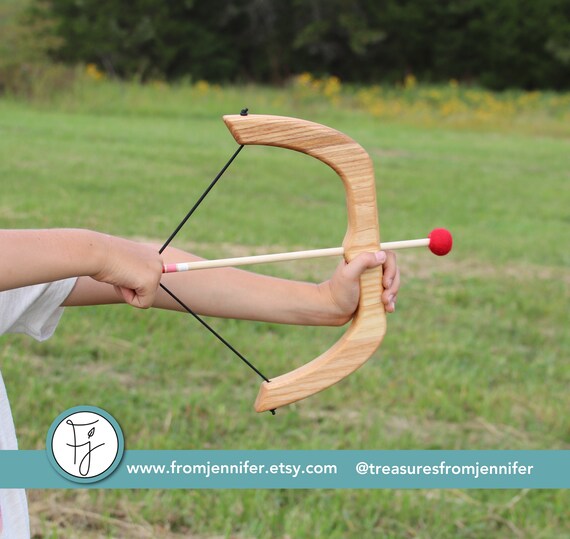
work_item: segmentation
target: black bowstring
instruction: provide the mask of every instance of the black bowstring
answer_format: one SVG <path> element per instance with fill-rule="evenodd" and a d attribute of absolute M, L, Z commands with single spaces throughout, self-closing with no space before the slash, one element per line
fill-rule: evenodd
<path fill-rule="evenodd" d="M 232 163 L 244 147 L 244 145 L 240 145 L 235 152 L 213 180 L 179 224 L 165 242 L 159 250 L 159 255 L 163 252 L 186 223 L 196 210 Z"/>
<path fill-rule="evenodd" d="M 229 349 L 266 382 L 271 382 L 268 378 L 248 360 L 233 346 L 225 339 L 204 320 L 162 283 L 160 283 L 160 287 L 173 299 L 189 314 L 193 316 L 196 320 Z M 160 255 L 165 250 L 196 210 L 210 192 L 244 147 L 244 145 L 240 145 L 224 166 L 178 225 L 159 250 Z M 270 410 L 273 415 L 275 415 L 275 410 Z"/>
<path fill-rule="evenodd" d="M 164 284 L 160 283 L 160 287 L 170 296 L 191 315 L 207 329 L 221 342 L 227 347 L 255 372 L 267 382 L 271 381 L 249 361 L 232 345 L 204 320 L 191 309 L 169 289 Z"/>

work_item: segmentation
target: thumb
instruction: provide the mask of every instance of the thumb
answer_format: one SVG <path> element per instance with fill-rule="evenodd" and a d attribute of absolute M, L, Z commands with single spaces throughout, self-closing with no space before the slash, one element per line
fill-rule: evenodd
<path fill-rule="evenodd" d="M 345 275 L 349 280 L 357 281 L 365 270 L 381 266 L 386 260 L 386 253 L 382 251 L 374 253 L 361 253 L 345 266 Z"/>

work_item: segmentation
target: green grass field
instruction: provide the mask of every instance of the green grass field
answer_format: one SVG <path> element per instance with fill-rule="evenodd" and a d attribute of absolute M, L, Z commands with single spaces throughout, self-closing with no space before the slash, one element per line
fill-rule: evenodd
<path fill-rule="evenodd" d="M 399 254 L 403 282 L 396 312 L 388 318 L 388 333 L 380 350 L 360 371 L 328 391 L 271 416 L 252 412 L 259 379 L 185 315 L 120 307 L 68 309 L 54 338 L 42 344 L 20 336 L 3 337 L 0 364 L 10 396 L 21 449 L 43 449 L 48 426 L 61 411 L 81 403 L 103 406 L 120 421 L 130 449 L 570 449 L 568 296 L 569 282 L 570 131 L 564 115 L 551 114 L 537 103 L 523 120 L 471 122 L 463 110 L 454 117 L 399 115 L 383 117 L 338 101 L 269 89 L 114 85 L 104 81 L 52 99 L 34 101 L 0 100 L 0 227 L 88 227 L 133 238 L 164 240 L 236 147 L 220 116 L 248 106 L 252 112 L 292 115 L 327 124 L 351 135 L 371 154 L 376 166 L 381 232 L 384 241 L 420 237 L 436 226 L 450 227 L 456 240 L 453 253 L 443 260 L 418 251 Z M 570 538 L 568 491 L 413 491 L 77 491 L 29 491 L 34 537 L 350 538 Z M 174 243 L 210 257 L 257 251 L 334 246 L 342 240 L 346 221 L 342 185 L 333 173 L 315 160 L 281 149 L 247 148 Z M 293 327 L 213 319 L 216 328 L 271 376 L 288 371 L 328 348 L 344 329 Z M 335 262 L 310 262 L 258 268 L 263 272 L 299 279 L 326 279 Z"/>

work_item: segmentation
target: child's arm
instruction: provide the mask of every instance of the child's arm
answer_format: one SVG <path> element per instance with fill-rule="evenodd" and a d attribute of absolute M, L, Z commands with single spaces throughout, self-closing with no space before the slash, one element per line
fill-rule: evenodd
<path fill-rule="evenodd" d="M 71 229 L 49 229 L 47 230 L 0 230 L 0 291 L 78 276 L 89 276 L 92 282 L 100 281 L 113 291 L 113 286 L 125 302 L 138 307 L 149 307 L 154 303 L 157 287 L 161 277 L 162 261 L 156 250 L 150 246 L 87 230 Z"/>
<path fill-rule="evenodd" d="M 388 312 L 393 312 L 399 285 L 399 276 L 394 253 L 362 254 L 349 264 L 341 263 L 330 280 L 317 285 L 265 276 L 231 268 L 225 268 L 164 275 L 161 279 L 167 287 L 197 313 L 211 316 L 305 325 L 342 325 L 351 319 L 357 306 L 359 297 L 359 277 L 365 269 L 384 264 L 383 284 L 385 288 L 382 298 Z M 88 278 L 81 278 L 64 304 L 68 306 L 120 303 L 121 299 L 111 287 Z M 164 263 L 196 259 L 194 255 L 169 247 L 163 254 Z M 160 289 L 154 303 L 155 307 L 182 311 L 180 306 Z"/>

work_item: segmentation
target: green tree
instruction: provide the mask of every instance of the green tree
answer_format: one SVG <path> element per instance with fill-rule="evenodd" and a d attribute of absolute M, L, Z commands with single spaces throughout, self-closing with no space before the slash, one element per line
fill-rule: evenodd
<path fill-rule="evenodd" d="M 61 45 L 51 48 L 52 58 L 69 62 L 94 62 L 118 77 L 161 78 L 174 79 L 187 76 L 215 81 L 247 79 L 262 82 L 281 82 L 292 74 L 307 71 L 319 74 L 335 74 L 346 80 L 372 82 L 400 79 L 412 72 L 421 80 L 446 81 L 451 78 L 482 83 L 493 88 L 524 87 L 570 88 L 570 2 L 566 0 L 383 0 L 182 0 L 133 0 L 127 4 L 116 0 L 33 0 L 38 16 L 57 21 L 53 34 L 61 40 Z"/>
<path fill-rule="evenodd" d="M 48 17 L 33 19 L 27 16 L 27 2 L 20 2 L 16 0 L 4 0 L 0 5 L 0 93 L 8 91 L 16 93 L 29 94 L 32 89 L 34 78 L 42 77 L 50 85 L 62 83 L 61 76 L 63 71 L 52 67 L 49 61 L 48 50 L 59 45 L 60 41 L 53 31 L 53 21 Z"/>
<path fill-rule="evenodd" d="M 113 0 L 51 0 L 47 2 L 50 17 L 58 21 L 55 33 L 63 39 L 63 44 L 51 51 L 52 57 L 68 62 L 95 62 L 112 74 L 122 77 L 137 77 L 143 80 L 154 77 L 174 78 L 189 75 L 199 78 L 218 79 L 233 75 L 231 69 L 235 61 L 234 54 L 224 31 L 224 18 L 211 15 L 225 12 L 225 3 L 221 0 L 197 1 L 189 0 L 164 2 L 153 0 L 133 0 L 127 4 Z"/>

